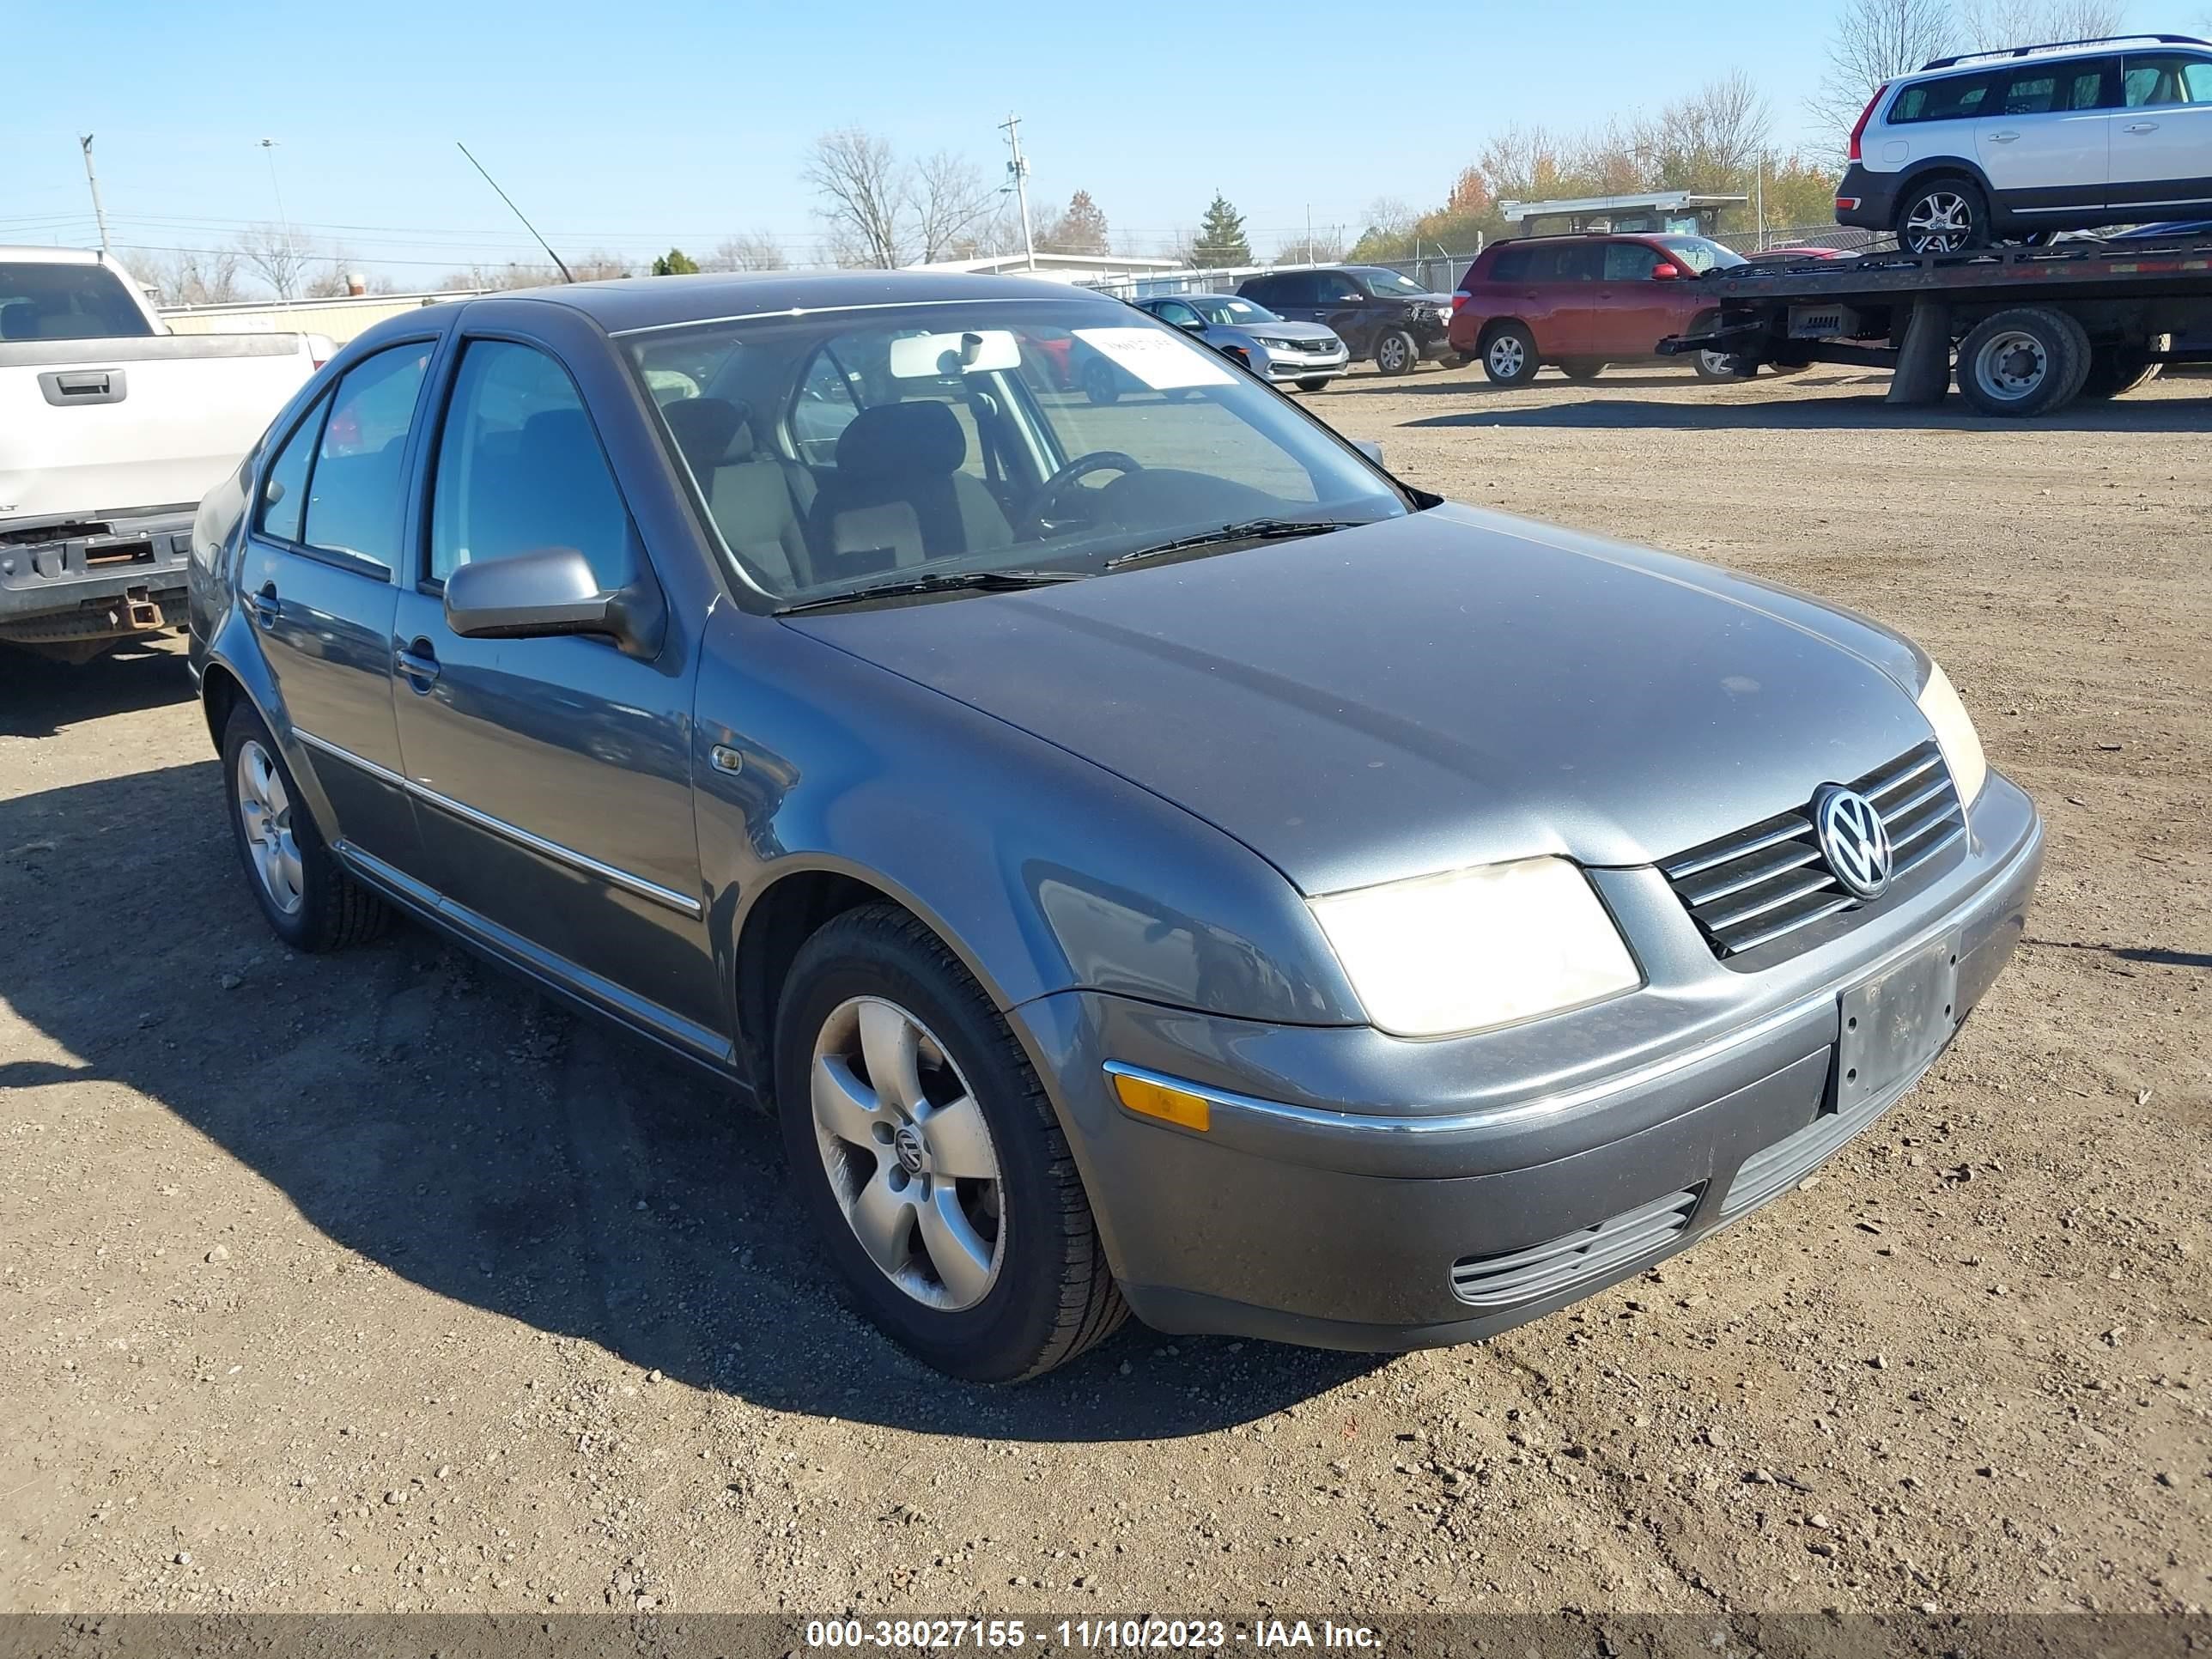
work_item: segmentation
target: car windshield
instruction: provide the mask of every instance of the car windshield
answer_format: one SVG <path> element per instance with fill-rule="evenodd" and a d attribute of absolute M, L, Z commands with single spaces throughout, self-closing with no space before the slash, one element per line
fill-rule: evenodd
<path fill-rule="evenodd" d="M 1748 261 L 1742 256 L 1718 243 L 1701 237 L 1670 236 L 1659 239 L 1662 246 L 1694 272 L 1701 274 L 1717 268 L 1723 269 L 1747 264 Z"/>
<path fill-rule="evenodd" d="M 1421 284 L 1398 272 L 1386 268 L 1359 267 L 1356 269 L 1372 293 L 1380 295 L 1425 295 L 1430 291 Z"/>
<path fill-rule="evenodd" d="M 1189 295 L 1182 297 L 1211 324 L 1234 325 L 1282 320 L 1277 313 L 1250 301 L 1235 296 L 1207 296 Z"/>
<path fill-rule="evenodd" d="M 726 320 L 631 335 L 622 341 L 659 410 L 666 447 L 746 580 L 778 604 L 816 602 L 886 584 L 1007 572 L 1024 580 L 1103 575 L 1111 562 L 1237 526 L 1249 540 L 1294 526 L 1358 524 L 1406 514 L 1407 498 L 1349 447 L 1270 390 L 1235 372 L 1211 349 L 1139 311 L 1094 299 L 962 302 Z M 1232 539 L 1163 556 L 1200 556 Z"/>

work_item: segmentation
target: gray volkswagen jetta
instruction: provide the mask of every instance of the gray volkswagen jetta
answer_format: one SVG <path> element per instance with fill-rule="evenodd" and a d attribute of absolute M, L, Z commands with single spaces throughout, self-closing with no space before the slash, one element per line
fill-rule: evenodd
<path fill-rule="evenodd" d="M 322 951 L 367 939 L 392 910 L 413 915 L 751 1094 L 780 1115 L 793 1194 L 865 1310 L 933 1365 L 977 1380 L 1028 1377 L 1080 1353 L 1132 1310 L 1154 1327 L 1378 1350 L 1480 1339 L 1632 1274 L 1790 1188 L 1911 1088 L 1990 985 L 2019 937 L 2042 848 L 2033 804 L 1985 764 L 1972 724 L 1939 667 L 1896 633 L 1802 596 L 1695 563 L 1450 503 L 1409 488 L 1221 356 L 1111 300 L 1049 284 L 906 273 L 631 280 L 412 312 L 355 340 L 301 392 L 198 520 L 191 648 L 249 890 L 288 945 Z M 1039 368 L 1081 343 L 1142 388 L 1104 407 L 1051 385 Z"/>

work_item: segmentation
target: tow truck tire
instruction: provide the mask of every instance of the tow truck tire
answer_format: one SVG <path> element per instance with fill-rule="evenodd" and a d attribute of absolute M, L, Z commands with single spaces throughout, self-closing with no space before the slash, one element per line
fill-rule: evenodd
<path fill-rule="evenodd" d="M 2081 323 L 2065 313 L 2041 306 L 2005 309 L 1986 319 L 1967 334 L 1958 348 L 1956 374 L 1960 392 L 1979 414 L 2011 418 L 2025 418 L 2054 413 L 2080 394 L 2089 374 L 2094 354 Z"/>
<path fill-rule="evenodd" d="M 2148 360 L 2148 348 L 2139 344 L 2100 344 L 2094 347 L 2090 367 L 2080 394 L 2084 398 L 2103 400 L 2122 396 L 2158 378 L 2164 364 Z M 2155 349 L 2166 349 L 2162 342 Z"/>
<path fill-rule="evenodd" d="M 1528 384 L 1534 377 L 1540 362 L 1532 332 L 1524 325 L 1515 321 L 1495 325 L 1485 337 L 1479 350 L 1487 379 L 1495 385 L 1514 388 Z"/>

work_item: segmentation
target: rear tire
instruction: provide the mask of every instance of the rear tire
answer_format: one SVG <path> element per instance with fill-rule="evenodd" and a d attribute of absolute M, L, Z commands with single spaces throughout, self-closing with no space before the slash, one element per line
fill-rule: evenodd
<path fill-rule="evenodd" d="M 2021 307 L 2002 311 L 1984 320 L 1966 335 L 1958 349 L 1956 374 L 1960 392 L 1981 414 L 2013 418 L 2024 418 L 2053 413 L 2072 401 L 2081 391 L 2092 368 L 2094 351 L 2081 324 L 2067 313 L 2043 307 Z"/>
<path fill-rule="evenodd" d="M 2148 349 L 2141 345 L 2100 344 L 2093 347 L 2090 366 L 2079 395 L 2084 398 L 2104 400 L 2121 396 L 2157 379 L 2164 363 L 2148 360 Z M 2162 340 L 2154 349 L 2166 349 Z"/>
<path fill-rule="evenodd" d="M 1916 184 L 1905 193 L 1897 210 L 1894 227 L 1900 249 L 1916 254 L 1958 252 L 1988 246 L 1991 241 L 1989 204 L 1981 189 L 1968 179 L 1941 175 Z"/>
<path fill-rule="evenodd" d="M 896 906 L 876 903 L 837 915 L 802 945 L 783 988 L 776 1018 L 775 1097 L 793 1186 L 859 1305 L 880 1328 L 935 1369 L 972 1382 L 1004 1382 L 1031 1378 L 1066 1361 L 1112 1333 L 1127 1316 L 1065 1134 L 1025 1053 L 978 984 L 933 931 Z M 870 1054 L 904 1060 L 903 1066 L 870 1065 Z"/>
<path fill-rule="evenodd" d="M 1398 376 L 1412 373 L 1419 364 L 1421 354 L 1419 343 L 1411 333 L 1402 330 L 1391 330 L 1384 332 L 1377 340 L 1374 353 L 1374 361 L 1379 373 L 1386 376 Z"/>
<path fill-rule="evenodd" d="M 390 918 L 386 903 L 345 873 L 331 851 L 274 739 L 253 706 L 240 698 L 226 723 L 222 750 L 226 794 L 234 842 L 248 884 L 272 931 L 288 945 L 316 955 L 369 941 L 383 932 Z"/>
<path fill-rule="evenodd" d="M 1594 381 L 1601 376 L 1607 366 L 1602 362 L 1583 359 L 1565 360 L 1556 365 L 1565 378 L 1571 381 L 1584 383 Z"/>
<path fill-rule="evenodd" d="M 1510 388 L 1524 386 L 1533 380 L 1540 364 L 1532 331 L 1519 323 L 1504 323 L 1492 329 L 1480 349 L 1486 375 L 1492 384 Z"/>

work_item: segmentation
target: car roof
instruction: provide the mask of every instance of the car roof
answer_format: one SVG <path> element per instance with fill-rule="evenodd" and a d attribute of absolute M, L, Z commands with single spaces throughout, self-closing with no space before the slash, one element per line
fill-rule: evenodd
<path fill-rule="evenodd" d="M 1103 310 L 1123 308 L 1118 299 L 1071 284 L 1038 279 L 921 270 L 871 270 L 823 273 L 776 272 L 633 277 L 545 287 L 489 296 L 562 305 L 583 313 L 611 335 L 742 317 L 878 307 L 981 301 L 1054 301 L 1095 304 Z"/>
<path fill-rule="evenodd" d="M 1638 231 L 1607 231 L 1601 232 L 1567 233 L 1544 235 L 1503 239 L 1492 246 L 1498 247 L 1616 241 L 1649 241 L 1671 234 L 1679 236 L 1688 234 Z"/>
<path fill-rule="evenodd" d="M 54 246 L 0 245 L 0 262 L 22 264 L 75 264 L 78 265 L 112 264 L 98 250 Z"/>
<path fill-rule="evenodd" d="M 2115 35 L 2101 39 L 1992 50 L 1933 59 L 1918 70 L 1897 76 L 1899 86 L 1931 80 L 1988 73 L 2018 65 L 2033 66 L 2045 64 L 2173 49 L 2204 49 L 2212 44 L 2191 36 L 2163 34 Z"/>

